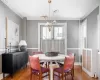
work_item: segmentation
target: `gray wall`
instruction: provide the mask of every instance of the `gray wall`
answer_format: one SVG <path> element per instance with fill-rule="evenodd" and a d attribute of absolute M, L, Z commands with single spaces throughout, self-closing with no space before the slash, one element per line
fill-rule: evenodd
<path fill-rule="evenodd" d="M 20 28 L 22 24 L 21 24 L 22 19 L 18 16 L 4 4 L 2 3 L 2 1 L 0 0 L 0 33 L 2 31 L 2 28 L 5 28 L 6 25 L 6 20 L 5 19 L 7 16 L 9 19 L 18 24 L 19 24 Z M 1 55 L 0 55 L 0 73 L 1 73 L 1 66 L 3 66 L 1 64 L 2 61 L 1 61 Z M 21 39 L 21 31 L 20 31 L 20 39 Z M 0 49 L 1 51 L 0 51 L 0 54 L 2 53 L 2 49 Z M 4 40 L 3 41 L 0 41 L 0 43 L 3 43 Z M 1 33 L 3 35 L 3 33 Z M 1 48 L 2 46 L 0 47 Z M 21 29 L 20 29 L 21 30 Z M 4 44 L 5 45 L 5 44 Z"/>
<path fill-rule="evenodd" d="M 21 32 L 23 36 L 22 37 L 23 40 L 26 40 L 27 32 L 26 34 L 27 24 L 27 18 L 25 16 L 22 21 L 22 28 L 21 26 L 22 31 Z"/>
<path fill-rule="evenodd" d="M 94 11 L 89 14 L 85 19 L 88 19 L 87 20 L 87 48 L 97 49 L 98 42 L 97 44 L 98 40 L 97 42 L 98 38 L 98 35 L 97 34 L 98 30 L 97 21 L 98 23 L 97 19 L 98 21 L 97 17 L 99 13 L 99 7 L 97 7 Z M 84 20 L 84 19 L 82 20 L 83 22 Z"/>
<path fill-rule="evenodd" d="M 99 7 L 97 7 L 87 18 L 87 44 L 88 42 L 87 46 L 88 48 L 92 48 L 97 49 L 98 42 L 97 44 L 98 40 L 97 42 L 98 39 L 97 36 L 98 38 L 97 32 L 98 32 L 97 19 L 98 21 L 97 17 L 99 13 Z"/>
<path fill-rule="evenodd" d="M 67 30 L 67 47 L 70 48 L 79 48 L 78 44 L 79 46 L 78 41 L 79 43 L 79 21 L 73 20 L 69 21 L 66 22 L 68 23 Z"/>
<path fill-rule="evenodd" d="M 67 44 L 68 48 L 78 48 L 78 43 L 79 35 L 78 37 L 79 27 L 79 21 L 77 20 L 69 20 L 67 21 L 63 20 L 59 20 L 61 21 L 57 21 L 57 23 L 67 23 L 67 32 L 68 36 L 67 34 L 68 43 L 67 41 L 68 46 Z M 27 23 L 27 31 L 26 29 L 27 36 L 27 40 L 28 48 L 38 48 L 38 23 L 43 23 L 46 21 L 34 20 L 28 20 Z"/>

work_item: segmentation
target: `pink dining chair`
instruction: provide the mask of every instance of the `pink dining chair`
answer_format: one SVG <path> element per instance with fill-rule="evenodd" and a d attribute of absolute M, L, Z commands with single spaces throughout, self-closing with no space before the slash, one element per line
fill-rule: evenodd
<path fill-rule="evenodd" d="M 30 61 L 30 70 L 31 70 L 31 76 L 30 76 L 30 80 L 32 80 L 32 73 L 34 75 L 34 80 L 37 80 L 38 79 L 38 80 L 42 80 L 43 78 L 48 76 L 49 77 L 49 80 L 50 80 L 50 71 L 49 68 L 45 68 L 40 66 L 40 61 L 39 61 L 39 57 L 35 55 L 34 56 L 29 56 L 29 61 Z M 45 73 L 45 75 L 43 75 Z M 37 76 L 37 77 L 36 76 Z M 36 79 L 35 79 L 36 78 Z"/>
<path fill-rule="evenodd" d="M 64 66 L 63 67 L 55 68 L 53 71 L 53 78 L 54 80 L 54 76 L 56 76 L 63 80 L 64 80 L 65 77 L 65 80 L 66 80 L 67 75 L 71 75 L 72 76 L 72 80 L 73 80 L 73 72 L 74 68 L 73 70 L 74 66 L 73 68 L 74 64 L 74 56 L 66 56 L 64 62 Z M 56 73 L 57 74 L 55 74 L 55 73 Z"/>
<path fill-rule="evenodd" d="M 41 51 L 35 51 L 31 53 L 34 55 L 39 54 L 43 54 L 43 52 Z M 40 61 L 40 64 L 43 65 L 44 63 L 44 61 Z"/>
<path fill-rule="evenodd" d="M 75 56 L 75 54 L 70 52 L 71 53 L 66 54 L 69 56 Z M 58 63 L 61 68 L 64 64 L 65 63 L 59 62 Z"/>

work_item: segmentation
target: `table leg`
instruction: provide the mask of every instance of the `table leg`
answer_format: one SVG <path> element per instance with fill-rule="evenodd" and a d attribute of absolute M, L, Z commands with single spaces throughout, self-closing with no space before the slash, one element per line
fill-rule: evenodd
<path fill-rule="evenodd" d="M 59 66 L 59 65 L 57 61 L 55 61 L 55 62 L 57 66 L 58 68 Z"/>
<path fill-rule="evenodd" d="M 49 61 L 47 61 L 46 64 L 47 64 L 47 68 L 49 68 Z"/>
<path fill-rule="evenodd" d="M 46 64 L 46 61 L 44 61 L 43 66 L 44 68 Z"/>
<path fill-rule="evenodd" d="M 57 64 L 53 64 L 54 61 L 50 61 L 50 68 L 49 66 L 50 70 L 50 80 L 53 80 L 53 69 L 59 67 L 58 63 L 57 62 L 56 60 L 55 63 Z"/>
<path fill-rule="evenodd" d="M 50 80 L 53 80 L 53 68 L 52 61 L 50 61 L 50 68 L 49 66 L 50 70 Z"/>

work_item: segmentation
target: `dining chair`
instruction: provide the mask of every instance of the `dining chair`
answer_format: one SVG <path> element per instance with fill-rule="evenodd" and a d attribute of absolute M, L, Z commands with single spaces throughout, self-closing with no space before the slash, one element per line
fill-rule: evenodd
<path fill-rule="evenodd" d="M 68 52 L 68 56 L 74 56 L 74 62 L 75 60 L 75 54 L 70 52 L 69 54 Z M 60 67 L 63 67 L 64 65 L 65 64 L 60 62 L 58 63 Z M 74 77 L 74 64 L 73 66 L 73 70 L 72 71 Z"/>
<path fill-rule="evenodd" d="M 36 80 L 37 80 L 37 78 L 37 76 L 39 80 L 42 80 L 43 78 L 48 76 L 49 80 L 50 80 L 50 72 L 49 68 L 45 68 L 40 66 L 39 57 L 35 55 L 33 56 L 29 56 L 30 66 L 31 73 L 30 80 L 32 80 L 32 75 L 33 73 L 34 78 L 33 79 Z M 36 78 L 36 79 L 35 79 L 35 78 Z"/>
<path fill-rule="evenodd" d="M 65 79 L 66 80 L 66 78 L 69 74 L 70 75 L 72 76 L 72 80 L 73 80 L 74 75 L 73 77 L 74 74 L 73 73 L 74 68 L 73 70 L 74 66 L 74 56 L 66 56 L 65 58 L 63 67 L 55 68 L 53 71 L 53 80 L 55 75 L 56 76 L 60 78 L 62 80 L 64 80 L 65 77 Z"/>
<path fill-rule="evenodd" d="M 42 65 L 45 64 L 46 68 L 50 68 L 49 67 L 50 62 L 49 61 L 45 62 L 46 61 L 40 61 L 41 66 Z M 43 52 L 41 51 L 35 51 L 31 53 L 34 55 L 39 54 L 43 54 Z"/>
<path fill-rule="evenodd" d="M 31 55 L 42 54 L 44 53 L 41 51 L 35 51 L 31 53 L 33 54 Z M 44 61 L 40 61 L 40 64 L 43 65 L 44 63 Z"/>
<path fill-rule="evenodd" d="M 61 68 L 64 64 L 64 62 L 58 62 L 58 64 Z M 75 56 L 75 54 L 73 53 L 68 53 L 68 56 L 73 56 L 71 55 Z"/>

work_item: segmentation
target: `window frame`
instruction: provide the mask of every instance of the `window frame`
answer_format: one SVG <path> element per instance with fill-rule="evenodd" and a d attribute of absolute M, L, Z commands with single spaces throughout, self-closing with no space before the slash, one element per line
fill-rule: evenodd
<path fill-rule="evenodd" d="M 42 27 L 42 38 L 43 40 L 52 40 L 53 39 L 53 40 L 63 40 L 64 39 L 64 30 L 63 27 L 60 26 L 57 26 L 57 27 L 55 26 L 52 27 L 52 29 L 51 29 L 51 38 L 48 38 L 46 37 L 46 38 L 43 38 L 43 28 L 46 28 L 45 26 Z M 55 37 L 55 28 L 59 28 L 59 27 L 62 28 L 62 36 L 61 39 L 59 39 Z M 48 31 L 46 32 L 47 33 Z M 47 27 L 48 28 L 48 27 Z"/>

